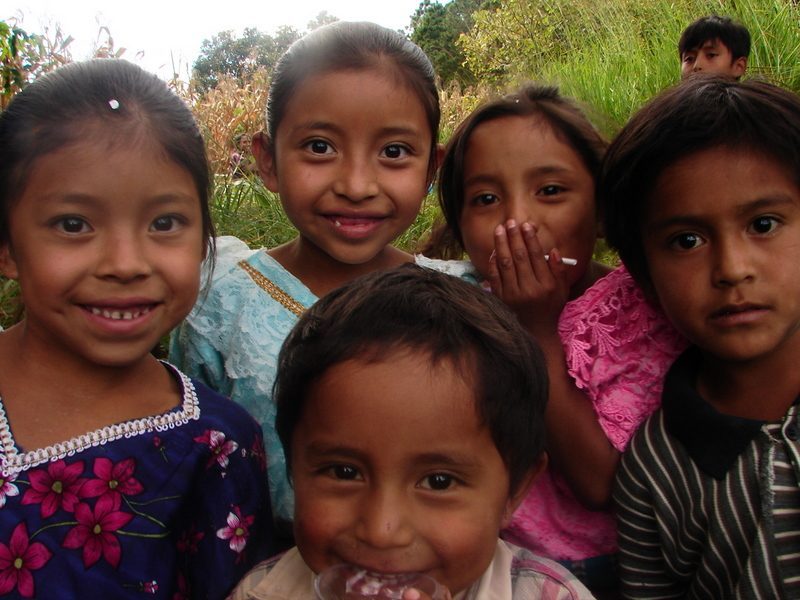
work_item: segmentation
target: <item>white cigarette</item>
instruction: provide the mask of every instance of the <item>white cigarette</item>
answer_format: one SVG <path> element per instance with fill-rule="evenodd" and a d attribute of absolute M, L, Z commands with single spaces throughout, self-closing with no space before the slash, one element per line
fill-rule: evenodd
<path fill-rule="evenodd" d="M 577 259 L 565 257 L 562 257 L 560 262 L 563 264 L 571 266 L 576 266 L 578 263 Z M 544 256 L 545 260 L 549 260 L 549 254 L 545 254 Z"/>

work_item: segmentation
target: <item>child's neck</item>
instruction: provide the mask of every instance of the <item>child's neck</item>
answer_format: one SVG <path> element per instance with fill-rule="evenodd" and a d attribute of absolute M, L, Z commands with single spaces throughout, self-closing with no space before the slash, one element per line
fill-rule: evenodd
<path fill-rule="evenodd" d="M 269 250 L 270 255 L 305 285 L 315 295 L 320 298 L 336 288 L 362 275 L 372 272 L 391 268 L 413 261 L 413 256 L 392 246 L 387 246 L 370 260 L 364 263 L 352 264 L 340 262 L 300 235 L 290 242 Z"/>
<path fill-rule="evenodd" d="M 697 381 L 697 390 L 700 395 L 722 413 L 755 420 L 776 421 L 782 418 L 800 394 L 800 372 L 797 368 L 798 353 L 787 351 L 749 362 L 733 362 L 720 359 L 704 353 Z"/>
<path fill-rule="evenodd" d="M 179 385 L 150 353 L 132 365 L 109 367 L 88 362 L 66 349 L 43 348 L 27 333 L 24 321 L 2 335 L 0 342 L 0 363 L 3 375 L 0 381 L 0 395 L 17 444 L 28 450 L 46 447 L 113 424 L 162 413 L 180 404 Z"/>
<path fill-rule="evenodd" d="M 570 288 L 569 300 L 573 300 L 581 296 L 598 280 L 614 269 L 609 266 L 591 259 L 584 273 L 579 280 L 574 283 Z"/>

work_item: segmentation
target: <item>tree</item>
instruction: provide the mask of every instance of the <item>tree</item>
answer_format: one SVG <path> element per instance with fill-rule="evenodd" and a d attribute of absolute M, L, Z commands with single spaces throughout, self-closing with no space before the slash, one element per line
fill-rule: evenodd
<path fill-rule="evenodd" d="M 0 20 L 0 110 L 4 109 L 13 96 L 27 84 L 38 76 L 72 60 L 67 47 L 73 42 L 72 37 L 64 37 L 59 27 L 52 36 L 47 31 L 45 35 L 29 34 L 12 20 L 10 23 Z"/>
<path fill-rule="evenodd" d="M 308 22 L 307 27 L 307 31 L 310 32 L 322 26 L 332 23 L 337 22 L 339 19 L 336 17 L 323 10 L 312 20 Z"/>
<path fill-rule="evenodd" d="M 496 0 L 453 0 L 444 5 L 437 1 L 423 0 L 411 18 L 411 31 L 410 38 L 422 48 L 431 60 L 437 73 L 443 82 L 456 81 L 467 84 L 475 83 L 475 75 L 465 63 L 465 57 L 457 42 L 461 35 L 469 31 L 473 23 L 473 14 L 479 10 L 489 10 L 498 4 Z"/>
<path fill-rule="evenodd" d="M 202 42 L 200 54 L 193 66 L 193 77 L 200 93 L 204 93 L 216 86 L 223 77 L 232 77 L 243 85 L 257 70 L 264 69 L 270 72 L 277 61 L 286 49 L 301 36 L 294 27 L 282 26 L 272 35 L 260 32 L 255 28 L 246 28 L 241 37 L 235 37 L 232 31 L 224 31 Z"/>

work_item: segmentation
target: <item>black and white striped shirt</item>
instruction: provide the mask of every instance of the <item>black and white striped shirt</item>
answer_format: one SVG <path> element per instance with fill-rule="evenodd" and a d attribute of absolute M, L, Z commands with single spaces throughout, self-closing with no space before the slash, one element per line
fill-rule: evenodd
<path fill-rule="evenodd" d="M 622 585 L 626 598 L 701 598 L 705 599 L 750 598 L 800 598 L 800 444 L 800 425 L 795 404 L 780 422 L 770 423 L 734 417 L 718 412 L 695 392 L 693 384 L 699 359 L 695 348 L 681 355 L 666 377 L 662 408 L 651 416 L 637 433 L 621 462 L 614 497 L 617 507 Z"/>

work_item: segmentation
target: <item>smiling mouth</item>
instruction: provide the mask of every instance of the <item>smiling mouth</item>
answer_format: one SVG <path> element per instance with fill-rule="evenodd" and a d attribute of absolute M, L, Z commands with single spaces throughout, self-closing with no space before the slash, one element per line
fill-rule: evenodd
<path fill-rule="evenodd" d="M 107 319 L 114 320 L 133 320 L 147 314 L 152 310 L 152 306 L 146 306 L 124 309 L 115 308 L 113 309 L 103 308 L 92 306 L 86 306 L 84 308 L 96 316 L 100 316 Z"/>

